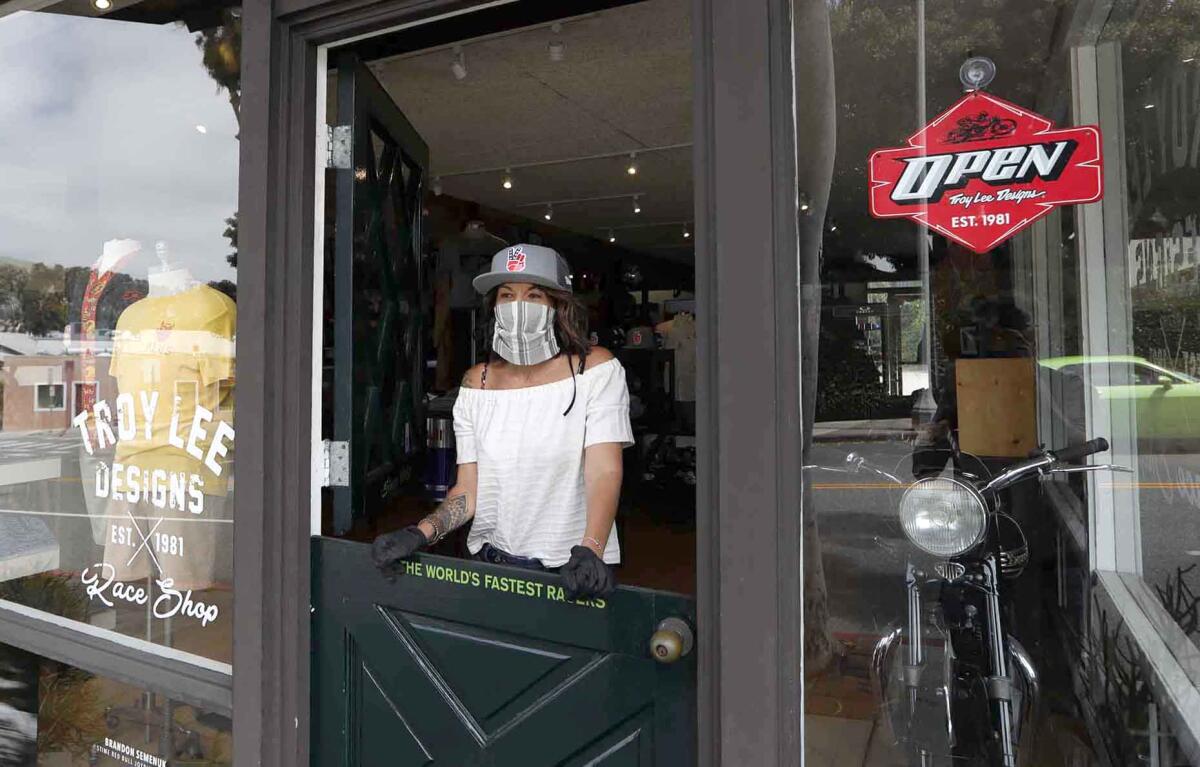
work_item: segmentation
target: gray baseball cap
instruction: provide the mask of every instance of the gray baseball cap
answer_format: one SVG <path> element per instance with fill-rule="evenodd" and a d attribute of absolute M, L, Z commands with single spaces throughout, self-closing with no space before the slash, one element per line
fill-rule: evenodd
<path fill-rule="evenodd" d="M 472 285 L 478 293 L 484 294 L 504 283 L 528 283 L 550 288 L 572 292 L 571 273 L 567 261 L 554 249 L 542 246 L 527 244 L 519 244 L 499 250 L 493 257 L 490 270 L 474 278 Z"/>

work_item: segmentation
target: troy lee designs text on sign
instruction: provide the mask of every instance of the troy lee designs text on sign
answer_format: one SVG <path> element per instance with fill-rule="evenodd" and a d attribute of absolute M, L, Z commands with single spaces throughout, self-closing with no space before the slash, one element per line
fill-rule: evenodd
<path fill-rule="evenodd" d="M 921 223 L 981 254 L 995 247 L 1047 213 L 1053 206 L 1097 201 L 1102 196 L 1103 184 L 1099 129 L 1093 126 L 1054 130 L 1051 121 L 978 90 L 967 95 L 909 139 L 909 146 L 875 151 L 870 158 L 870 207 L 873 217 L 905 217 Z"/>

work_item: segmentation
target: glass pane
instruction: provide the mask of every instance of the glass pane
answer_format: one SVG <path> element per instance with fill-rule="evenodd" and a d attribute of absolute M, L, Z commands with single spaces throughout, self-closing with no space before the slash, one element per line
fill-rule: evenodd
<path fill-rule="evenodd" d="M 0 762 L 9 767 L 159 767 L 182 765 L 202 765 L 214 767 L 232 764 L 232 723 L 229 717 L 1 644 L 0 647 L 0 756 Z"/>
<path fill-rule="evenodd" d="M 1146 577 L 1185 630 L 1196 631 L 1200 528 L 1193 523 L 1200 411 L 1191 409 L 1200 316 L 1189 303 L 1198 291 L 1196 145 L 1200 42 L 1192 3 L 1128 1 L 1106 5 L 1106 31 L 1091 25 L 1094 3 L 1023 0 L 1004 4 L 921 0 L 914 2 L 808 3 L 796 29 L 801 245 L 805 359 L 805 576 L 807 757 L 814 764 L 1070 764 L 1192 763 L 1173 734 L 1166 699 L 1147 682 L 1137 646 L 1094 584 L 1092 566 L 1136 572 L 1139 545 Z M 1059 470 L 1080 463 L 1130 463 L 1137 473 L 1053 474 L 1003 474 L 1036 458 Z M 1102 436 L 1111 446 L 1099 455 L 1056 462 L 1051 452 Z M 1101 136 L 1107 189 L 1099 184 Z M 1099 121 L 1099 134 L 1079 126 Z"/>
<path fill-rule="evenodd" d="M 1195 8 L 1164 3 L 1142 3 L 1137 12 L 1121 3 L 1110 19 L 1104 33 L 1121 58 L 1121 81 L 1110 84 L 1123 104 L 1123 142 L 1127 183 L 1121 194 L 1126 222 L 1130 323 L 1125 335 L 1137 374 L 1132 379 L 1096 383 L 1101 395 L 1127 406 L 1137 455 L 1140 544 L 1144 576 L 1169 614 L 1193 643 L 1200 641 L 1197 594 L 1200 590 L 1200 527 L 1194 522 L 1200 499 L 1200 388 L 1195 377 L 1200 371 L 1200 191 L 1197 152 L 1200 130 L 1196 112 L 1200 107 L 1200 35 Z"/>
<path fill-rule="evenodd" d="M 224 3 L 182 17 L 174 2 L 125 6 L 107 15 L 75 2 L 0 18 L 0 230 L 0 385 L 3 389 L 0 441 L 0 598 L 214 659 L 231 659 L 233 477 L 240 12 Z"/>

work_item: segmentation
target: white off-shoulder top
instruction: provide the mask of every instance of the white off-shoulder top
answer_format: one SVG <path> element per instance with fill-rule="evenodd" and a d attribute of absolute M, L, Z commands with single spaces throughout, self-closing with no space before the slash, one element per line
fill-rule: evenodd
<path fill-rule="evenodd" d="M 625 370 L 615 358 L 588 368 L 575 378 L 575 404 L 564 417 L 573 393 L 572 378 L 520 389 L 460 389 L 453 411 L 458 464 L 477 463 L 478 478 L 475 511 L 467 546 L 475 554 L 487 543 L 510 554 L 538 559 L 549 568 L 566 564 L 572 547 L 581 543 L 586 528 L 586 497 L 583 468 L 585 448 L 594 444 L 614 442 L 626 447 L 633 444 Z M 620 549 L 614 525 L 603 554 L 605 563 L 620 563 Z"/>

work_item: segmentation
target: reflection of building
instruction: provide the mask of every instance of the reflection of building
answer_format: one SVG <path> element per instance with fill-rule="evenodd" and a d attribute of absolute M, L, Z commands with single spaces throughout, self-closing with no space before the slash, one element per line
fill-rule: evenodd
<path fill-rule="evenodd" d="M 69 354 L 36 354 L 8 355 L 3 358 L 0 377 L 3 387 L 2 411 L 0 411 L 0 427 L 3 431 L 62 430 L 69 428 L 78 403 L 82 401 L 86 384 L 79 380 L 79 358 Z M 109 357 L 97 357 L 95 362 L 99 389 L 95 396 L 99 400 L 116 396 L 116 386 L 108 374 Z"/>

